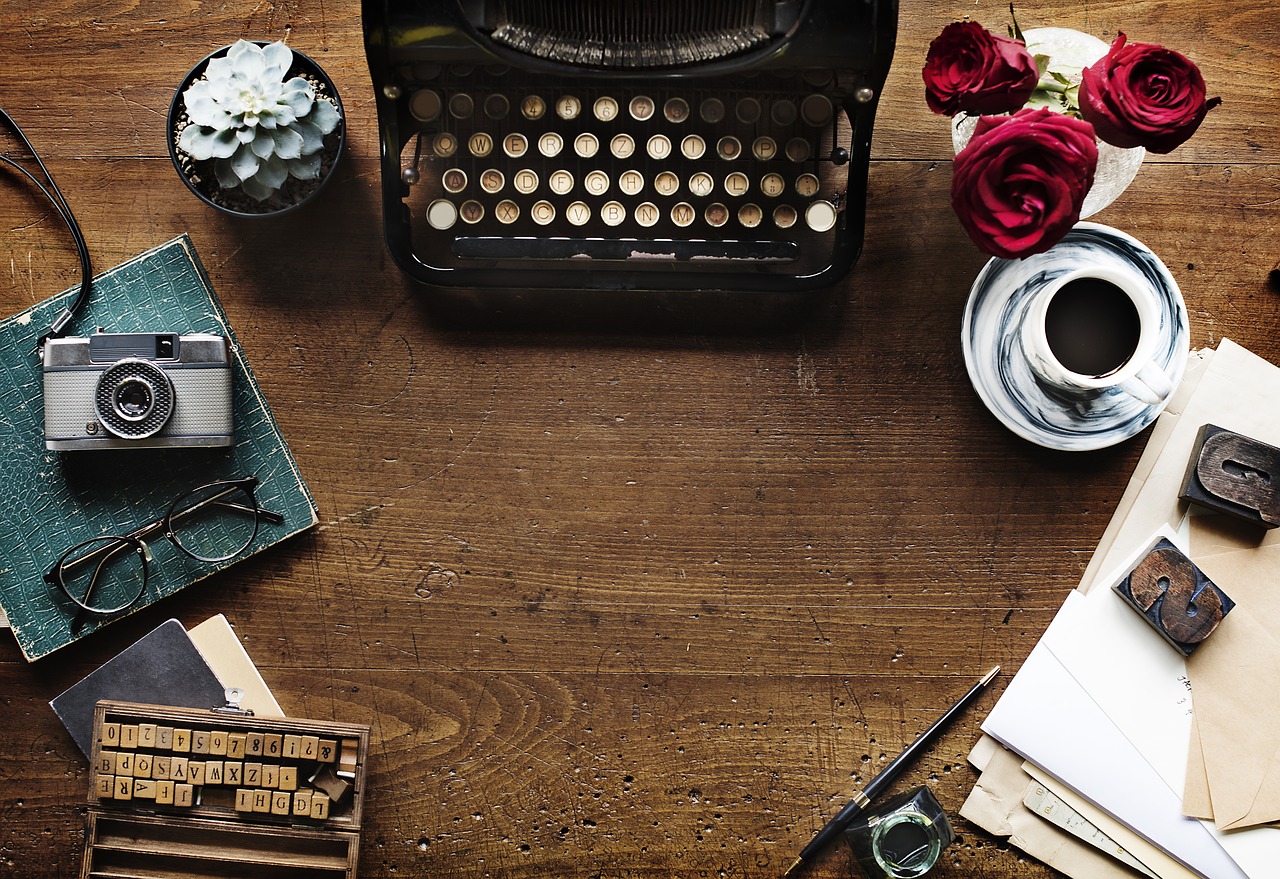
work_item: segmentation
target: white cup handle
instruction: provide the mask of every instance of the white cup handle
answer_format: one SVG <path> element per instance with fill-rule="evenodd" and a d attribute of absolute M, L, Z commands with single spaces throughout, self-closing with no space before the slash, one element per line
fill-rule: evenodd
<path fill-rule="evenodd" d="M 1167 374 L 1153 363 L 1147 363 L 1136 375 L 1120 384 L 1122 390 L 1139 400 L 1150 405 L 1156 405 L 1162 403 L 1173 391 L 1172 383 Z"/>

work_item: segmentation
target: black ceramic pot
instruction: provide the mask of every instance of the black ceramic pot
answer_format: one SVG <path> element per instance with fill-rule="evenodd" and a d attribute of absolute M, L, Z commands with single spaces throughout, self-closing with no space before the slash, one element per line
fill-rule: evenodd
<path fill-rule="evenodd" d="M 238 190 L 222 190 L 214 176 L 211 160 L 203 162 L 195 161 L 177 149 L 179 126 L 185 122 L 186 110 L 183 96 L 192 83 L 203 76 L 209 60 L 225 55 L 231 46 L 227 45 L 211 53 L 194 66 L 184 78 L 175 93 L 168 112 L 166 136 L 169 154 L 176 170 L 188 188 L 204 202 L 219 211 L 237 217 L 277 216 L 297 209 L 313 200 L 332 177 L 345 145 L 345 112 L 336 88 L 322 68 L 310 57 L 292 48 L 293 62 L 285 77 L 302 76 L 319 84 L 318 91 L 332 100 L 338 109 L 340 120 L 333 133 L 326 136 L 320 174 L 317 180 L 301 181 L 290 177 L 275 195 L 260 204 Z M 252 41 L 261 47 L 269 44 L 265 41 Z"/>

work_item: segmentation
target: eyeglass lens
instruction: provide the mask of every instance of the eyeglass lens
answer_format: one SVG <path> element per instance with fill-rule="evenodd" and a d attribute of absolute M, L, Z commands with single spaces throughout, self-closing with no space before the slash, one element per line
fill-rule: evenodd
<path fill-rule="evenodd" d="M 238 555 L 253 542 L 258 528 L 259 512 L 253 497 L 242 487 L 220 483 L 197 489 L 174 503 L 169 518 L 173 540 L 186 552 L 204 561 L 222 561 Z"/>
<path fill-rule="evenodd" d="M 133 541 L 115 536 L 103 536 L 85 542 L 72 549 L 62 558 L 60 575 L 62 586 L 69 596 L 84 608 L 99 613 L 113 613 L 131 606 L 138 600 L 146 584 L 146 574 L 140 541 Z M 85 563 L 77 564 L 80 559 L 85 559 Z"/>

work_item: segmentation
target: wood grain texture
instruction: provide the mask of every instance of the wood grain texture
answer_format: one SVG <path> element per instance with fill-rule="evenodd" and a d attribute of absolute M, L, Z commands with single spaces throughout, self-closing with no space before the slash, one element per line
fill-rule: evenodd
<path fill-rule="evenodd" d="M 322 512 L 320 527 L 33 666 L 0 637 L 0 876 L 77 876 L 90 773 L 47 701 L 170 615 L 190 624 L 225 612 L 287 713 L 373 726 L 360 874 L 365 877 L 775 877 L 838 806 L 996 662 L 1015 671 L 1085 568 L 1146 439 L 1083 455 L 1049 452 L 1016 439 L 985 410 L 967 381 L 959 343 L 960 311 L 984 261 L 950 211 L 951 149 L 947 121 L 926 111 L 919 73 L 930 38 L 963 15 L 1002 30 L 1009 14 L 1004 2 L 902 3 L 897 51 L 876 125 L 864 254 L 847 282 L 801 326 L 763 336 L 455 327 L 393 266 L 382 242 L 375 119 L 356 5 L 313 0 L 56 0 L 0 6 L 0 101 L 40 149 L 82 224 L 100 270 L 189 231 Z M 1019 3 L 1022 27 L 1057 25 L 1169 45 L 1191 55 L 1222 102 L 1193 139 L 1169 156 L 1150 156 L 1128 192 L 1095 219 L 1138 237 L 1168 264 L 1186 297 L 1195 348 L 1229 337 L 1280 363 L 1280 294 L 1266 284 L 1280 243 L 1279 22 L 1266 2 Z M 163 122 L 174 84 L 206 53 L 239 37 L 282 38 L 318 60 L 337 83 L 348 113 L 349 152 L 321 200 L 298 216 L 240 223 L 208 213 L 180 184 L 165 153 Z M 0 179 L 0 313 L 9 314 L 75 283 L 77 267 L 57 218 L 9 174 Z M 996 694 L 985 696 L 899 783 L 929 783 L 953 817 L 974 781 L 964 759 Z M 1054 874 L 956 817 L 960 839 L 937 874 L 945 879 L 1044 879 Z M 852 876 L 855 866 L 843 845 L 812 865 L 814 879 Z"/>

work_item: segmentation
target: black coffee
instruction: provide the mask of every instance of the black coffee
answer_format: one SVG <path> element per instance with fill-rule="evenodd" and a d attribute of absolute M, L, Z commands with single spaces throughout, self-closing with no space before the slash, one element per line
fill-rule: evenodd
<path fill-rule="evenodd" d="M 1053 354 L 1066 369 L 1082 375 L 1099 376 L 1110 373 L 1124 365 L 1135 352 L 1142 331 L 1137 307 L 1123 290 L 1110 282 L 1096 278 L 1080 278 L 1069 282 L 1055 293 L 1046 311 L 1045 328 L 1048 344 Z"/>

